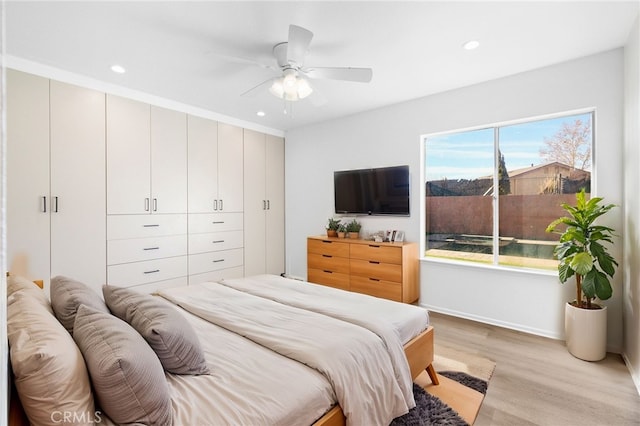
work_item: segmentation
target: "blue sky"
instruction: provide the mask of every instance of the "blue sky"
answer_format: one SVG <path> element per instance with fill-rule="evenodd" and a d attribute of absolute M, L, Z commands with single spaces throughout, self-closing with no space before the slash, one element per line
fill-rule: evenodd
<path fill-rule="evenodd" d="M 494 132 L 492 128 L 471 131 L 432 136 L 427 137 L 426 148 L 426 167 L 425 172 L 427 181 L 444 179 L 471 179 L 492 174 L 494 167 L 493 159 L 494 155 L 493 136 Z M 585 113 L 500 127 L 500 149 L 505 158 L 506 167 L 508 171 L 540 164 L 545 162 L 539 153 L 540 148 L 544 147 L 544 137 L 552 137 L 561 127 L 563 122 L 573 123 L 578 118 L 584 121 L 590 120 L 591 113 Z"/>

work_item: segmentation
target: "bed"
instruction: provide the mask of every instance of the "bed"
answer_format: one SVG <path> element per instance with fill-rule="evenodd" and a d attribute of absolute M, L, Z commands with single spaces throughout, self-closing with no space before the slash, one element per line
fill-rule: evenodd
<path fill-rule="evenodd" d="M 265 275 L 163 290 L 154 296 L 138 295 L 159 309 L 178 313 L 195 333 L 206 364 L 210 370 L 205 374 L 174 374 L 165 368 L 160 379 L 168 390 L 169 417 L 174 424 L 312 424 L 319 425 L 380 423 L 382 418 L 403 414 L 413 401 L 401 379 L 405 374 L 411 380 L 426 370 L 435 384 L 437 379 L 431 365 L 433 358 L 433 328 L 428 325 L 428 314 L 420 308 L 333 289 L 276 276 Z M 119 307 L 103 309 L 102 300 L 96 292 L 70 279 L 57 277 L 52 280 L 52 304 L 55 309 L 54 285 L 61 280 L 82 294 L 74 298 L 76 330 L 69 332 L 75 337 L 105 320 L 103 330 L 132 318 L 117 318 Z M 23 321 L 57 320 L 59 326 L 65 319 L 46 306 L 48 302 L 24 284 L 16 287 L 14 278 L 12 288 L 8 288 L 9 338 L 16 342 L 16 328 Z M 96 384 L 91 367 L 96 349 L 76 340 L 75 344 L 88 366 L 84 376 L 96 395 L 82 407 L 107 406 L 96 391 Z M 12 318 L 13 304 L 35 298 L 30 309 L 43 307 L 41 318 Z M 137 292 L 109 285 L 112 292 L 123 300 L 136 300 Z M 124 423 L 131 419 L 101 413 L 100 420 L 103 424 Z M 76 424 L 89 420 L 90 408 L 79 410 L 70 406 L 69 410 L 86 413 Z M 147 423 L 166 424 L 168 417 L 156 416 Z M 127 312 L 135 312 L 142 304 L 126 302 Z M 61 339 L 68 329 L 54 325 Z M 16 388 L 24 387 L 20 374 L 16 374 Z M 29 396 L 21 399 L 29 413 Z M 65 400 L 66 395 L 56 395 L 53 402 Z M 354 366 L 340 367 L 352 358 Z M 69 400 L 80 399 L 76 390 Z M 43 420 L 47 411 L 35 414 Z M 350 376 L 358 367 L 365 371 Z M 363 347 L 351 349 L 352 341 Z M 149 398 L 151 404 L 163 398 Z M 18 364 L 16 373 L 24 374 Z M 371 414 L 368 410 L 383 412 Z"/>

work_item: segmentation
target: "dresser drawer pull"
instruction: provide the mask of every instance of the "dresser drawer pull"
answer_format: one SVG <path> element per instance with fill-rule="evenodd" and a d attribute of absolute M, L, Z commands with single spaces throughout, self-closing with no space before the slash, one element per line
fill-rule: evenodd
<path fill-rule="evenodd" d="M 322 257 L 328 258 L 332 258 L 334 256 L 323 254 Z"/>
<path fill-rule="evenodd" d="M 216 259 L 218 260 L 214 260 L 211 262 L 216 263 L 224 262 L 224 259 Z"/>
<path fill-rule="evenodd" d="M 159 250 L 160 247 L 147 247 L 142 249 L 145 251 L 156 250 Z"/>
<path fill-rule="evenodd" d="M 369 245 L 369 247 L 376 248 L 380 248 L 380 246 L 378 245 Z"/>
<path fill-rule="evenodd" d="M 226 222 L 222 221 L 214 221 L 211 223 L 216 224 L 223 224 Z"/>
<path fill-rule="evenodd" d="M 332 274 L 333 272 L 329 270 L 323 270 L 323 272 L 327 273 Z"/>
<path fill-rule="evenodd" d="M 322 240 L 322 243 L 332 244 L 334 242 L 326 240 Z"/>
<path fill-rule="evenodd" d="M 158 227 L 161 225 L 157 224 L 145 224 L 142 226 L 146 228 L 153 227 Z"/>
<path fill-rule="evenodd" d="M 380 262 L 378 261 L 369 261 L 370 264 L 380 264 Z"/>
<path fill-rule="evenodd" d="M 373 278 L 369 278 L 369 280 L 373 281 L 378 282 L 381 280 L 379 279 Z"/>
<path fill-rule="evenodd" d="M 211 242 L 213 243 L 224 243 L 224 240 L 215 240 L 213 241 Z"/>
<path fill-rule="evenodd" d="M 155 270 L 147 271 L 142 272 L 145 274 L 150 274 L 160 272 L 160 270 L 158 269 Z"/>

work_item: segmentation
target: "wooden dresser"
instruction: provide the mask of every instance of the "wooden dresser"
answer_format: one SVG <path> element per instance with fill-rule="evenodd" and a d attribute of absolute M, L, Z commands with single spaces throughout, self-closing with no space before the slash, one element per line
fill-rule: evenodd
<path fill-rule="evenodd" d="M 418 248 L 416 243 L 393 243 L 344 238 L 330 238 L 322 236 L 314 236 L 307 239 L 307 280 L 311 282 L 406 303 L 411 303 L 419 299 L 419 271 Z"/>

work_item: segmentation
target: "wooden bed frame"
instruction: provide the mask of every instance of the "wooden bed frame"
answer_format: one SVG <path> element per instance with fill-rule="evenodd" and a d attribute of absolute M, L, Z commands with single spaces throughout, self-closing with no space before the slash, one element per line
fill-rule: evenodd
<path fill-rule="evenodd" d="M 421 333 L 408 342 L 404 347 L 411 374 L 414 380 L 426 370 L 431 382 L 435 385 L 439 384 L 437 376 L 432 364 L 434 357 L 434 329 L 430 325 L 426 330 Z M 11 388 L 9 395 L 9 407 L 8 426 L 29 426 L 30 424 L 22 406 L 14 384 L 12 374 L 10 374 Z M 315 422 L 313 426 L 344 426 L 346 423 L 346 418 L 340 406 L 336 405 L 323 416 Z M 33 282 L 41 288 L 43 288 L 43 280 L 36 280 Z M 11 373 L 10 363 L 9 361 L 9 370 Z"/>

